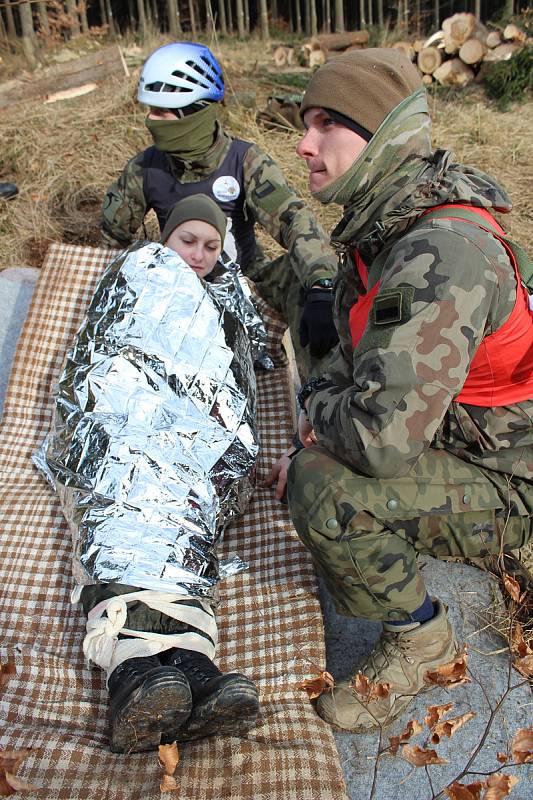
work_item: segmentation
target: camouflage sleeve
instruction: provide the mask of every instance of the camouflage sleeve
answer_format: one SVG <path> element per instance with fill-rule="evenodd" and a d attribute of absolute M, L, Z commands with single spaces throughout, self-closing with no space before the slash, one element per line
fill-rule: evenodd
<path fill-rule="evenodd" d="M 143 190 L 143 171 L 141 163 L 142 153 L 134 157 L 127 163 L 118 180 L 110 185 L 103 200 L 101 228 L 102 237 L 106 243 L 114 247 L 118 246 L 123 247 L 127 246 L 136 238 L 136 234 L 148 210 Z"/>
<path fill-rule="evenodd" d="M 257 145 L 253 145 L 247 152 L 243 163 L 246 204 L 253 217 L 277 242 L 289 252 L 291 263 L 302 285 L 308 287 L 321 278 L 333 278 L 337 270 L 337 258 L 329 244 L 327 236 L 303 201 L 286 182 L 280 169 L 271 158 L 260 149 Z"/>
<path fill-rule="evenodd" d="M 344 371 L 337 365 L 331 372 L 332 383 L 312 393 L 308 403 L 308 412 L 319 442 L 360 471 L 374 477 L 404 476 L 431 443 L 453 398 L 459 393 L 467 376 L 471 360 L 485 331 L 490 333 L 493 319 L 501 324 L 512 309 L 517 285 L 510 278 L 511 265 L 501 245 L 481 230 L 470 226 L 469 236 L 445 229 L 418 230 L 407 235 L 395 245 L 385 263 L 380 286 L 363 337 L 351 355 Z M 341 329 L 340 343 L 336 353 L 337 360 L 348 360 Z M 346 297 L 340 315 L 346 329 L 350 298 Z M 344 374 L 338 384 L 333 379 Z"/>

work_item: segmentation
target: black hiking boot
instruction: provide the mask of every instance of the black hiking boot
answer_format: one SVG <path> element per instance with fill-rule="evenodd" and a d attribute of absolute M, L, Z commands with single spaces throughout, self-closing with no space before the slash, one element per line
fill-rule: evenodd
<path fill-rule="evenodd" d="M 182 741 L 201 738 L 214 734 L 242 736 L 255 726 L 259 710 L 258 690 L 254 683 L 242 674 L 236 673 L 223 674 L 207 656 L 194 651 L 179 649 L 173 649 L 161 654 L 162 660 L 183 672 L 189 683 L 192 694 L 193 711 L 184 728 L 178 733 L 177 741 Z"/>
<path fill-rule="evenodd" d="M 108 687 L 110 697 L 108 715 L 110 730 L 110 750 L 116 753 L 129 753 L 156 750 L 160 744 L 170 743 L 176 740 L 178 733 L 190 715 L 192 706 L 191 693 L 187 679 L 178 669 L 170 666 L 163 666 L 158 656 L 130 658 L 113 670 L 108 680 Z"/>
<path fill-rule="evenodd" d="M 19 192 L 18 187 L 12 183 L 8 183 L 0 182 L 0 200 L 5 198 L 5 200 L 14 198 Z"/>

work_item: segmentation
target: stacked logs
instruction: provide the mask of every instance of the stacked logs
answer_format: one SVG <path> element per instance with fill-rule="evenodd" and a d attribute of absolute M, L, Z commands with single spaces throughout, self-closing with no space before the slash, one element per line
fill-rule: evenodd
<path fill-rule="evenodd" d="M 329 55 L 333 55 L 346 50 L 359 49 L 367 45 L 369 40 L 369 33 L 366 29 L 361 31 L 354 31 L 338 34 L 321 34 L 314 37 L 302 45 L 297 53 L 293 47 L 279 46 L 275 49 L 273 54 L 275 65 L 279 67 L 290 66 L 296 63 L 309 68 L 314 68 L 324 64 Z"/>
<path fill-rule="evenodd" d="M 526 34 L 513 24 L 507 25 L 502 32 L 494 30 L 490 32 L 472 13 L 457 13 L 443 21 L 442 29 L 423 41 L 416 41 L 406 49 L 406 43 L 397 43 L 394 47 L 400 47 L 417 65 L 422 75 L 423 82 L 428 86 L 434 82 L 447 86 L 466 86 L 476 78 L 482 79 L 484 70 L 482 65 L 509 59 L 526 41 Z"/>
<path fill-rule="evenodd" d="M 484 66 L 496 61 L 508 60 L 526 41 L 526 34 L 514 24 L 507 25 L 503 30 L 489 30 L 471 13 L 457 13 L 443 21 L 441 30 L 431 35 L 428 39 L 411 42 L 404 41 L 395 43 L 392 47 L 405 53 L 406 57 L 415 63 L 421 73 L 424 84 L 429 85 L 435 82 L 448 86 L 465 86 L 475 79 L 482 80 L 486 71 Z M 339 34 L 321 34 L 304 43 L 298 52 L 293 47 L 279 46 L 274 52 L 274 62 L 278 68 L 296 64 L 314 69 L 324 63 L 329 56 L 347 50 L 364 47 L 368 44 L 369 34 L 367 29 Z"/>

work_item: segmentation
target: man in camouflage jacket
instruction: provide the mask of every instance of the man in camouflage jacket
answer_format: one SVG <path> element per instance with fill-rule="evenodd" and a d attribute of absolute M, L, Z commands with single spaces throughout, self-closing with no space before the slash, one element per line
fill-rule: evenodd
<path fill-rule="evenodd" d="M 479 226 L 460 219 L 439 219 L 421 216 L 429 209 L 442 204 L 463 204 L 505 213 L 511 209 L 507 195 L 488 175 L 453 163 L 450 152 L 432 151 L 426 96 L 415 68 L 394 50 L 365 50 L 342 55 L 320 68 L 311 80 L 301 107 L 307 132 L 296 150 L 307 161 L 311 192 L 323 202 L 343 205 L 345 211 L 331 238 L 341 256 L 334 311 L 340 340 L 325 377 L 302 388 L 299 433 L 305 448 L 293 458 L 288 475 L 288 497 L 292 519 L 342 613 L 383 621 L 383 636 L 360 669 L 370 680 L 391 684 L 388 695 L 370 701 L 358 693 L 350 681 L 342 682 L 318 700 L 318 713 L 336 727 L 362 732 L 392 721 L 423 687 L 426 672 L 454 659 L 457 644 L 441 601 L 428 597 L 416 555 L 482 557 L 522 547 L 531 538 L 533 503 L 533 383 L 530 352 L 522 355 L 522 365 L 530 363 L 523 384 L 508 387 L 506 404 L 478 405 L 461 401 L 474 356 L 483 339 L 503 327 L 523 292 L 504 244 Z M 525 304 L 526 332 L 518 347 L 531 335 L 533 316 Z"/>
<path fill-rule="evenodd" d="M 147 91 L 146 75 L 156 73 L 160 83 L 171 79 L 181 69 L 184 77 L 194 64 L 190 57 L 191 49 L 198 48 L 204 64 L 207 57 L 217 74 L 220 67 L 207 48 L 189 43 L 174 43 L 155 50 L 144 66 L 139 89 L 139 99 L 150 104 L 146 123 L 153 137 L 154 145 L 130 159 L 117 181 L 108 188 L 103 204 L 102 236 L 110 246 L 126 247 L 134 240 L 147 212 L 152 208 L 156 211 L 162 230 L 169 210 L 180 199 L 193 193 L 207 193 L 221 206 L 229 220 L 225 249 L 257 287 L 259 293 L 288 322 L 301 376 L 320 374 L 325 369 L 327 355 L 337 339 L 332 317 L 332 298 L 331 283 L 337 268 L 337 261 L 324 233 L 302 199 L 287 184 L 279 167 L 258 145 L 236 139 L 223 129 L 218 119 L 220 103 L 211 98 L 223 96 L 223 80 L 219 72 L 221 91 L 217 94 L 210 92 L 206 81 L 205 100 L 169 110 L 161 106 L 170 92 Z M 255 222 L 260 224 L 288 253 L 272 262 L 267 262 L 256 243 L 253 230 Z M 192 76 L 195 88 L 205 76 Z M 180 87 L 173 87 L 177 98 Z M 170 63 L 170 78 L 165 72 Z"/>

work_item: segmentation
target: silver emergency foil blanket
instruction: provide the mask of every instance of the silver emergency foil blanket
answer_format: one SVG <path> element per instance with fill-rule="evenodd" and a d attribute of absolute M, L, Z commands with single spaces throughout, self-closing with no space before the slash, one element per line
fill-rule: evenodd
<path fill-rule="evenodd" d="M 108 267 L 97 288 L 85 319 L 68 354 L 58 385 L 53 429 L 35 460 L 54 483 L 73 536 L 75 577 L 78 584 L 112 582 L 214 600 L 220 574 L 215 545 L 220 532 L 234 516 L 242 514 L 250 496 L 258 442 L 255 424 L 255 379 L 248 327 L 260 358 L 265 330 L 249 299 L 245 297 L 234 265 L 217 265 L 213 284 L 201 281 L 177 254 L 159 244 L 153 243 L 125 252 Z"/>

